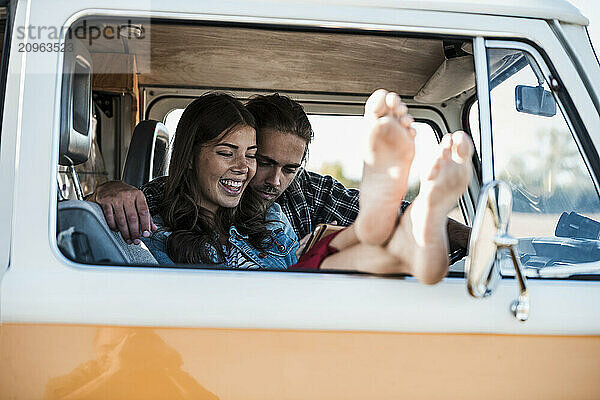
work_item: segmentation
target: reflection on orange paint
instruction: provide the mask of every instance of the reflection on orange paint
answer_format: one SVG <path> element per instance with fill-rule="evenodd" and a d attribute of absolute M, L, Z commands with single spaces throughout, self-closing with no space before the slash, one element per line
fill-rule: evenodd
<path fill-rule="evenodd" d="M 108 327 L 87 325 L 1 324 L 0 329 L 0 400 L 77 399 L 219 399 L 223 400 L 304 399 L 342 400 L 353 399 L 419 399 L 452 398 L 486 400 L 514 398 L 561 399 L 600 398 L 600 336 L 566 336 L 367 332 L 197 328 Z"/>
<path fill-rule="evenodd" d="M 170 347 L 156 334 L 148 330 L 137 331 L 131 328 L 103 327 L 98 330 L 94 343 L 95 359 L 84 362 L 68 374 L 50 379 L 46 387 L 44 399 L 48 400 L 141 399 L 188 399 L 215 400 L 217 396 L 205 389 L 190 375 L 181 369 L 183 362 L 180 354 Z"/>

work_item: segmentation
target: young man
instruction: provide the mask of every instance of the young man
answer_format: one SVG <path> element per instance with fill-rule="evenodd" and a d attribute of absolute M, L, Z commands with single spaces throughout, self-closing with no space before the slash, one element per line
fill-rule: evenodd
<path fill-rule="evenodd" d="M 246 106 L 256 119 L 258 148 L 257 161 L 257 171 L 250 184 L 250 189 L 255 191 L 267 202 L 277 201 L 292 224 L 299 238 L 303 238 L 312 232 L 319 223 L 336 223 L 341 226 L 347 226 L 355 222 L 359 209 L 359 190 L 346 188 L 339 182 L 329 176 L 324 176 L 304 170 L 301 166 L 308 153 L 308 147 L 313 137 L 313 131 L 307 116 L 300 104 L 285 96 L 274 94 L 266 96 L 256 96 L 249 101 Z M 165 179 L 158 178 L 143 186 L 141 191 L 120 181 L 109 182 L 99 187 L 90 199 L 101 205 L 108 224 L 111 229 L 120 231 L 126 241 L 138 244 L 140 240 L 140 226 L 144 236 L 149 236 L 153 226 L 151 215 L 155 211 L 161 197 Z M 460 247 L 465 248 L 468 240 L 469 229 L 453 220 L 449 220 L 450 251 Z M 402 210 L 406 208 L 408 202 L 402 202 Z"/>

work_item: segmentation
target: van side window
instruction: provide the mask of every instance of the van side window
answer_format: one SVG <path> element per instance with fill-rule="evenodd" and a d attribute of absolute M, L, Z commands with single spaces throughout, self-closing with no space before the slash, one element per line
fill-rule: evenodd
<path fill-rule="evenodd" d="M 600 230 L 600 201 L 584 159 L 557 98 L 552 94 L 539 66 L 531 55 L 522 50 L 500 49 L 489 49 L 488 53 L 494 170 L 495 178 L 503 180 L 510 184 L 513 194 L 513 212 L 510 224 L 511 233 L 520 240 L 520 251 L 524 265 L 531 267 L 540 267 L 570 263 L 578 263 L 600 260 L 598 234 Z"/>
<path fill-rule="evenodd" d="M 228 92 L 243 103 L 260 94 L 285 96 L 302 105 L 302 132 L 306 135 L 305 113 L 314 131 L 314 139 L 307 152 L 306 137 L 290 141 L 290 154 L 276 156 L 290 159 L 280 164 L 265 151 L 262 161 L 259 146 L 270 147 L 264 141 L 242 159 L 256 159 L 256 170 L 253 190 L 261 193 L 266 205 L 275 200 L 288 220 L 287 228 L 301 238 L 325 221 L 347 226 L 355 220 L 358 209 L 358 188 L 362 178 L 364 151 L 368 137 L 362 117 L 365 102 L 376 87 L 388 88 L 404 99 L 413 115 L 417 132 L 415 160 L 409 177 L 408 202 L 417 196 L 421 175 L 429 170 L 438 150 L 438 142 L 474 90 L 475 84 L 470 37 L 409 36 L 378 32 L 332 32 L 320 29 L 290 30 L 265 29 L 258 25 L 233 26 L 134 18 L 130 21 L 117 17 L 87 16 L 75 22 L 70 29 L 119 32 L 121 38 L 107 37 L 80 39 L 75 35 L 67 41 L 79 44 L 76 50 L 65 56 L 64 74 L 68 82 L 78 82 L 77 71 L 69 67 L 82 57 L 89 63 L 91 74 L 89 85 L 62 94 L 61 121 L 70 121 L 66 111 L 78 116 L 85 115 L 89 124 L 74 124 L 74 132 L 85 125 L 87 134 L 72 140 L 65 130 L 61 129 L 61 149 L 69 152 L 77 145 L 77 158 L 62 157 L 58 170 L 59 192 L 58 220 L 59 248 L 73 260 L 93 264 L 145 264 L 136 256 L 128 256 L 129 246 L 149 239 L 147 214 L 129 217 L 139 209 L 144 213 L 143 201 L 106 204 L 107 195 L 96 189 L 105 180 L 121 180 L 131 186 L 143 187 L 147 202 L 157 225 L 172 229 L 170 243 L 178 242 L 180 228 L 163 207 L 163 199 L 165 179 L 149 184 L 154 178 L 167 176 L 171 147 L 184 108 L 197 98 L 209 92 Z M 229 207 L 210 199 L 211 206 L 233 208 L 236 199 L 250 184 L 249 179 L 237 180 L 228 175 L 214 181 L 214 175 L 196 177 L 214 183 L 233 199 Z M 217 233 L 226 251 L 235 248 L 226 264 L 244 265 L 236 251 L 247 242 L 233 243 L 237 237 L 234 230 L 245 225 L 228 219 L 229 228 Z M 200 258 L 211 267 L 221 267 L 226 256 L 211 258 L 203 253 Z M 450 214 L 451 218 L 465 223 L 462 210 L 457 206 Z M 178 254 L 175 258 L 203 267 L 197 260 Z M 240 54 L 249 57 L 250 63 L 230 62 L 240 58 Z M 91 100 L 89 104 L 76 100 L 81 93 Z M 225 160 L 234 155 L 227 152 L 214 153 Z M 184 46 L 171 42 L 175 32 L 179 38 Z M 277 250 L 288 255 L 286 246 L 280 243 Z M 271 147 L 277 150 L 288 149 L 278 142 Z M 105 232 L 104 238 L 94 238 L 95 231 Z M 202 236 L 212 229 L 200 227 Z M 174 172 L 186 169 L 172 164 Z M 125 188 L 121 193 L 141 193 Z M 294 246 L 299 242 L 290 236 L 289 241 Z M 344 190 L 332 177 L 351 190 Z M 255 254 L 240 252 L 244 257 Z M 279 235 L 278 229 L 267 229 Z M 185 191 L 198 191 L 186 186 Z"/>

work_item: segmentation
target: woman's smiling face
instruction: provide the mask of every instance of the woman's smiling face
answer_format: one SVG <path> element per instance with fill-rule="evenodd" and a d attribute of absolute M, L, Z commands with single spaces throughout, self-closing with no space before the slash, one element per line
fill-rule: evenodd
<path fill-rule="evenodd" d="M 248 183 L 253 177 L 256 171 L 256 133 L 253 127 L 243 125 L 233 129 L 227 134 L 221 137 L 214 143 L 201 147 L 199 154 L 195 156 L 195 170 L 198 181 L 199 192 L 196 199 L 199 205 L 213 213 L 217 211 L 218 207 L 233 208 L 239 204 L 242 194 Z"/>

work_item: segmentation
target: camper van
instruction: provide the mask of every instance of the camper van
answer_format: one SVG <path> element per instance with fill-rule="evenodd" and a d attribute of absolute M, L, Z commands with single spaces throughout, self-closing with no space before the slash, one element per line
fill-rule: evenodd
<path fill-rule="evenodd" d="M 588 19 L 565 0 L 486 0 L 218 1 L 82 0 L 77 1 L 1 0 L 0 142 L 0 399 L 410 399 L 600 398 L 600 67 L 587 33 Z M 104 181 L 121 180 L 138 187 L 167 173 L 171 144 L 181 112 L 196 98 L 210 91 L 228 92 L 244 102 L 257 94 L 281 93 L 302 104 L 316 133 L 304 169 L 331 176 L 351 188 L 360 181 L 365 134 L 361 120 L 366 99 L 378 87 L 397 92 L 407 105 L 417 132 L 416 154 L 409 195 L 416 191 L 420 165 L 429 158 L 445 133 L 464 130 L 473 140 L 472 181 L 450 216 L 472 229 L 468 252 L 452 256 L 447 276 L 435 286 L 423 285 L 409 275 L 384 276 L 355 273 L 234 270 L 202 265 L 162 266 L 144 246 L 130 245 L 108 227 L 99 205 L 85 200 Z"/>

